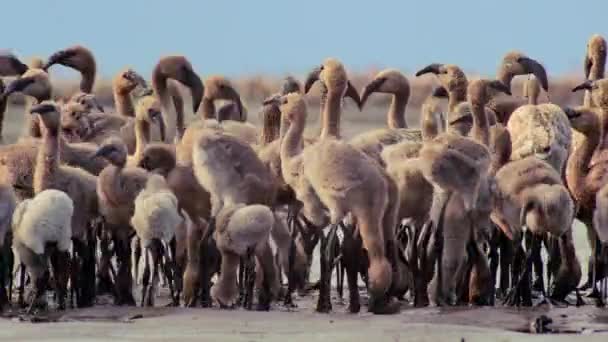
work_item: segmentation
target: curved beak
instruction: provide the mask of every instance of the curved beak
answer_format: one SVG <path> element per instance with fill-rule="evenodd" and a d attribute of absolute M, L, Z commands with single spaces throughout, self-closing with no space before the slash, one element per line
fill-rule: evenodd
<path fill-rule="evenodd" d="M 141 76 L 137 74 L 133 74 L 133 79 L 137 85 L 139 87 L 142 89 L 148 89 L 148 85 L 146 80 Z"/>
<path fill-rule="evenodd" d="M 347 88 L 345 94 L 346 97 L 350 97 L 353 101 L 354 100 L 360 111 L 362 107 L 362 105 L 361 100 L 357 91 L 350 81 L 348 81 L 347 84 Z"/>
<path fill-rule="evenodd" d="M 205 93 L 205 87 L 201 79 L 192 68 L 188 67 L 182 67 L 180 72 L 175 72 L 175 74 L 152 76 L 158 78 L 157 83 L 163 84 L 162 88 L 166 90 L 167 77 L 175 80 L 189 88 L 190 88 L 190 93 L 192 97 L 192 110 L 195 114 L 197 112 L 203 98 L 203 94 Z M 159 89 L 158 94 L 162 99 L 163 95 Z"/>
<path fill-rule="evenodd" d="M 291 76 L 287 76 L 289 77 L 286 77 L 283 84 L 282 85 L 280 93 L 284 95 L 294 92 L 300 93 L 301 91 L 299 82 L 294 78 Z"/>
<path fill-rule="evenodd" d="M 43 64 L 42 69 L 46 71 L 52 66 L 55 64 L 58 64 L 65 65 L 67 59 L 72 57 L 76 55 L 76 51 L 69 49 L 64 49 L 66 50 L 61 50 L 54 53 L 49 57 L 47 61 Z M 67 65 L 70 66 L 72 65 Z"/>
<path fill-rule="evenodd" d="M 103 106 L 99 103 L 95 97 L 92 97 L 92 101 L 94 105 L 94 107 L 98 110 L 103 113 L 105 113 Z"/>
<path fill-rule="evenodd" d="M 580 90 L 592 90 L 593 82 L 594 81 L 587 80 L 582 83 L 578 85 L 572 89 L 572 92 L 576 92 Z"/>
<path fill-rule="evenodd" d="M 512 95 L 511 91 L 508 86 L 506 86 L 503 82 L 496 80 L 493 81 L 489 83 L 490 87 L 500 92 L 502 92 L 508 95 Z"/>
<path fill-rule="evenodd" d="M 305 94 L 307 94 L 314 83 L 319 80 L 320 74 L 322 70 L 322 67 L 318 67 L 316 68 L 315 68 L 308 74 L 306 79 L 305 82 L 304 90 Z"/>
<path fill-rule="evenodd" d="M 192 102 L 193 112 L 195 113 L 197 112 L 203 97 L 204 93 L 204 86 L 202 81 L 200 78 L 193 70 L 189 69 L 186 73 L 185 78 L 180 80 L 178 79 L 179 82 L 190 88 L 192 98 Z"/>
<path fill-rule="evenodd" d="M 245 121 L 246 119 L 246 115 L 244 111 L 243 105 L 239 94 L 234 88 L 230 87 L 227 91 L 228 91 L 228 94 L 229 100 L 233 101 L 237 107 L 237 108 L 241 121 Z"/>
<path fill-rule="evenodd" d="M 36 114 L 43 115 L 52 112 L 56 110 L 56 107 L 53 105 L 48 103 L 45 103 L 41 104 L 35 105 L 31 107 L 29 112 L 33 115 Z"/>
<path fill-rule="evenodd" d="M 82 95 L 76 98 L 76 101 L 81 103 L 82 105 L 84 101 L 89 101 L 93 108 L 103 113 L 105 112 L 105 111 L 102 105 L 100 104 L 95 95 L 83 93 Z"/>
<path fill-rule="evenodd" d="M 581 112 L 573 108 L 569 107 L 563 107 L 562 109 L 568 118 L 569 119 L 574 119 L 582 115 Z"/>
<path fill-rule="evenodd" d="M 28 70 L 28 66 L 20 61 L 16 56 L 11 53 L 7 53 L 9 54 L 4 54 L 0 55 L 0 76 L 12 76 L 21 75 Z"/>
<path fill-rule="evenodd" d="M 518 61 L 524 68 L 525 72 L 534 74 L 539 81 L 543 89 L 548 93 L 548 79 L 545 68 L 537 61 L 531 58 L 527 57 L 519 57 Z"/>
<path fill-rule="evenodd" d="M 8 85 L 0 96 L 0 99 L 4 99 L 10 95 L 14 93 L 23 91 L 26 87 L 33 83 L 34 83 L 34 79 L 29 77 L 22 77 L 24 78 L 19 78 L 14 80 L 10 83 Z"/>
<path fill-rule="evenodd" d="M 139 93 L 139 97 L 149 96 L 154 94 L 154 90 L 151 88 L 145 88 Z"/>
<path fill-rule="evenodd" d="M 113 146 L 107 145 L 99 148 L 94 154 L 90 156 L 90 159 L 99 158 L 97 157 L 102 157 L 102 158 L 109 154 L 113 149 Z"/>
<path fill-rule="evenodd" d="M 281 95 L 275 94 L 275 95 L 265 99 L 263 102 L 263 105 L 270 105 L 279 106 L 280 104 Z"/>
<path fill-rule="evenodd" d="M 433 89 L 431 96 L 439 98 L 447 98 L 449 95 L 446 88 L 442 86 L 438 86 Z"/>
<path fill-rule="evenodd" d="M 416 72 L 415 76 L 418 77 L 425 74 L 429 73 L 438 74 L 442 73 L 442 70 L 443 64 L 437 63 L 433 63 Z"/>
<path fill-rule="evenodd" d="M 386 80 L 384 77 L 382 77 L 374 79 L 364 87 L 362 92 L 361 99 L 361 103 L 360 107 L 362 108 L 365 104 L 368 98 L 372 93 L 376 92 L 385 81 Z"/>

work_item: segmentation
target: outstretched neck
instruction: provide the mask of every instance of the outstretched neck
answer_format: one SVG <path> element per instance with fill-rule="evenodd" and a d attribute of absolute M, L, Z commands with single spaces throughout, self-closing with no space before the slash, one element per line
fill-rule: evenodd
<path fill-rule="evenodd" d="M 466 87 L 457 87 L 457 88 L 449 91 L 448 98 L 448 112 L 452 113 L 455 112 L 457 106 L 462 102 L 466 101 L 466 97 L 467 93 L 466 91 Z"/>
<path fill-rule="evenodd" d="M 605 59 L 604 61 L 593 63 L 592 67 L 589 73 L 588 79 L 592 81 L 598 80 L 604 78 L 605 70 Z M 592 95 L 590 90 L 585 90 L 583 104 L 586 107 L 590 107 L 595 106 L 592 99 Z"/>
<path fill-rule="evenodd" d="M 587 174 L 589 173 L 590 168 L 589 166 L 594 153 L 600 142 L 601 137 L 599 130 L 594 130 L 585 134 L 581 134 L 582 138 L 578 147 L 572 151 L 566 167 L 566 174 L 567 182 L 576 199 L 580 200 L 584 190 L 584 186 Z"/>
<path fill-rule="evenodd" d="M 36 116 L 29 115 L 30 108 L 34 105 L 50 99 L 50 94 L 44 94 L 46 95 L 35 98 L 26 98 L 26 104 L 25 108 L 26 112 L 26 130 L 25 134 L 28 136 L 38 138 L 42 137 L 40 118 L 36 114 Z"/>
<path fill-rule="evenodd" d="M 510 90 L 511 90 L 511 85 L 514 75 L 508 72 L 500 72 L 497 78 L 499 80 Z"/>
<path fill-rule="evenodd" d="M 406 107 L 408 102 L 408 96 L 400 93 L 395 93 L 392 98 L 388 113 L 387 121 L 389 129 L 394 129 L 407 128 L 407 124 L 405 118 Z"/>
<path fill-rule="evenodd" d="M 421 129 L 422 139 L 424 141 L 428 141 L 434 138 L 439 134 L 444 131 L 444 121 L 442 121 L 442 117 L 435 98 L 431 97 L 424 102 L 422 106 L 422 113 L 420 125 Z"/>
<path fill-rule="evenodd" d="M 325 138 L 329 137 L 340 138 L 340 128 L 341 106 L 342 94 L 334 91 L 328 90 L 327 95 L 325 100 L 325 104 L 322 116 L 322 128 L 320 138 Z"/>
<path fill-rule="evenodd" d="M 478 103 L 471 103 L 472 114 L 473 120 L 473 126 L 471 130 L 471 135 L 473 139 L 487 147 L 489 147 L 489 126 L 484 104 Z"/>
<path fill-rule="evenodd" d="M 203 120 L 210 119 L 215 119 L 216 117 L 216 112 L 215 105 L 213 101 L 213 99 L 208 99 L 210 98 L 203 97 L 203 99 L 200 106 L 201 116 Z"/>
<path fill-rule="evenodd" d="M 282 125 L 280 118 L 281 114 L 278 108 L 273 107 L 268 109 L 264 116 L 264 120 L 260 137 L 260 145 L 264 146 L 279 138 Z"/>
<path fill-rule="evenodd" d="M 92 93 L 95 79 L 95 71 L 93 70 L 87 69 L 82 72 L 82 77 L 80 85 L 80 90 L 85 93 Z"/>
<path fill-rule="evenodd" d="M 168 89 L 172 99 L 175 112 L 175 122 L 176 132 L 175 139 L 180 142 L 186 128 L 184 118 L 184 105 L 182 97 L 178 89 L 174 86 L 169 86 Z"/>
<path fill-rule="evenodd" d="M 59 160 L 60 156 L 59 145 L 59 139 L 58 132 L 45 132 L 42 143 L 39 146 L 34 174 L 34 180 L 33 184 L 35 193 L 48 189 L 52 186 L 53 180 L 53 176 L 59 167 Z"/>
<path fill-rule="evenodd" d="M 117 113 L 123 116 L 130 117 L 135 117 L 135 111 L 132 99 L 129 92 L 116 89 L 114 89 L 113 94 L 116 109 Z"/>
<path fill-rule="evenodd" d="M 600 116 L 601 134 L 598 149 L 603 150 L 608 148 L 608 105 L 600 104 L 599 103 L 600 109 Z"/>
<path fill-rule="evenodd" d="M 134 154 L 135 160 L 138 164 L 142 157 L 143 157 L 143 153 L 146 146 L 150 140 L 150 124 L 144 120 L 135 120 L 135 150 Z"/>
<path fill-rule="evenodd" d="M 285 134 L 282 138 L 280 150 L 281 160 L 286 162 L 300 153 L 302 149 L 302 141 L 304 129 L 304 123 L 302 119 L 292 121 L 287 130 Z"/>

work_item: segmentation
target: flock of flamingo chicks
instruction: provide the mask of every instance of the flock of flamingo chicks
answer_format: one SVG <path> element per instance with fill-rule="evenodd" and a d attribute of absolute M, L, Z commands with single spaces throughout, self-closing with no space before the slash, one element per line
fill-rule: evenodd
<path fill-rule="evenodd" d="M 586 46 L 584 82 L 572 90 L 586 92 L 582 107 L 561 107 L 549 102 L 538 104 L 539 93 L 550 90 L 544 66 L 521 52 L 509 52 L 501 61 L 496 78 L 469 81 L 458 65 L 432 63 L 416 73 L 416 77 L 430 74 L 440 82 L 422 105 L 419 129 L 408 128 L 404 115 L 411 90 L 406 76 L 394 69 L 381 71 L 359 92 L 353 87 L 341 62 L 330 57 L 308 74 L 303 87 L 292 76 L 285 79 L 282 88 L 263 102 L 261 129 L 247 122 L 247 110 L 230 81 L 218 75 L 201 80 L 185 56 L 164 56 L 154 68 L 150 83 L 130 68 L 113 78 L 114 111 L 103 109 L 92 92 L 96 73 L 94 54 L 83 46 L 72 46 L 26 65 L 10 52 L 0 56 L 0 76 L 15 77 L 1 89 L 2 114 L 11 93 L 26 95 L 26 131 L 17 142 L 0 147 L 0 302 L 4 308 L 13 300 L 13 288 L 18 287 L 18 303 L 32 312 L 48 307 L 46 292 L 52 289 L 58 308 L 92 306 L 98 294 L 110 293 L 119 305 L 154 305 L 161 281 L 169 288 L 172 305 L 236 307 L 269 311 L 273 300 L 294 306 L 293 295 L 319 289 L 317 311 L 331 311 L 331 277 L 335 268 L 338 294 L 342 296 L 345 273 L 348 285 L 350 313 L 360 311 L 359 277 L 366 285 L 369 312 L 386 315 L 398 312 L 405 297 L 416 305 L 494 305 L 497 298 L 507 305 L 532 305 L 535 297 L 543 302 L 566 303 L 573 292 L 581 305 L 580 288 L 603 304 L 606 293 L 608 222 L 608 84 L 604 77 L 607 41 L 595 34 Z M 353 100 L 362 111 L 372 93 L 393 94 L 385 127 L 373 129 L 346 140 L 340 136 L 341 112 L 345 96 Z M 79 92 L 66 99 L 54 99 L 48 69 L 57 64 L 77 69 L 82 75 Z M 587 283 L 578 289 L 582 271 L 574 249 L 572 227 L 575 216 L 586 226 L 592 252 Z M 308 112 L 306 94 L 316 82 L 321 86 L 320 136 L 304 136 Z M 511 94 L 511 80 L 518 75 L 530 75 L 523 97 Z M 320 248 L 320 280 L 308 283 L 315 246 Z M 185 125 L 189 103 L 200 119 Z M 136 297 L 134 288 L 141 278 L 141 291 Z M 27 284 L 31 290 L 27 305 L 24 293 Z M 540 257 L 543 244 L 548 258 Z"/>

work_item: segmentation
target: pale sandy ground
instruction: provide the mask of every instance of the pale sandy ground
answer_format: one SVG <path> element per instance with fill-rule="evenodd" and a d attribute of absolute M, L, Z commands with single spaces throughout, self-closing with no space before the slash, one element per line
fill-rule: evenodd
<path fill-rule="evenodd" d="M 67 323 L 14 323 L 10 321 L 0 321 L 0 340 L 13 341 L 111 341 L 309 341 L 429 341 L 459 341 L 463 338 L 467 341 L 540 341 L 544 340 L 563 341 L 574 338 L 587 341 L 606 341 L 608 334 L 591 333 L 592 329 L 599 329 L 600 325 L 592 313 L 596 309 L 559 309 L 548 314 L 555 319 L 563 321 L 564 325 L 577 330 L 583 327 L 590 329 L 580 335 L 533 335 L 514 332 L 520 329 L 526 329 L 529 314 L 492 308 L 478 309 L 457 309 L 443 314 L 437 309 L 419 309 L 406 311 L 399 315 L 386 317 L 367 314 L 351 315 L 340 313 L 327 315 L 312 313 L 309 309 L 303 312 L 291 313 L 276 311 L 268 312 L 222 311 L 210 309 L 178 309 L 158 308 L 146 310 L 137 308 L 96 308 L 75 311 L 65 317 Z M 130 321 L 125 317 L 141 314 L 143 318 Z M 494 328 L 492 326 L 511 326 L 513 331 Z M 569 318 L 560 318 L 559 312 L 567 314 Z M 584 324 L 578 326 L 580 320 L 587 320 Z M 605 329 L 607 324 L 601 324 Z"/>
<path fill-rule="evenodd" d="M 53 323 L 40 323 L 20 322 L 18 318 L 0 319 L 0 340 L 5 341 L 147 341 L 372 341 L 459 341 L 463 338 L 467 341 L 567 341 L 573 338 L 588 341 L 606 341 L 608 334 L 596 331 L 608 331 L 608 311 L 589 306 L 581 308 L 554 308 L 546 312 L 539 309 L 533 312 L 499 307 L 492 308 L 416 309 L 405 309 L 401 314 L 393 316 L 374 316 L 367 313 L 352 315 L 344 313 L 347 308 L 334 297 L 334 314 L 314 314 L 315 298 L 311 296 L 297 300 L 299 308 L 292 312 L 286 312 L 280 305 L 274 306 L 271 312 L 223 311 L 215 309 L 156 308 L 152 309 L 132 308 L 121 308 L 101 305 L 94 308 L 70 311 L 64 314 L 51 314 Z M 564 332 L 583 332 L 583 335 L 531 335 L 518 332 L 528 330 L 530 320 L 544 312 L 555 321 L 553 326 Z M 21 127 L 22 109 L 17 108 L 8 112 L 8 121 L 5 127 L 7 141 L 13 141 Z M 574 228 L 578 256 L 585 268 L 589 252 L 582 226 L 576 224 Z M 343 123 L 344 136 L 349 136 L 373 126 L 382 127 L 382 122 L 369 122 Z M 317 123 L 312 123 L 310 131 L 315 132 Z M 348 122 L 348 112 L 343 119 Z M 319 270 L 316 264 L 312 270 Z M 367 310 L 363 305 L 362 312 Z"/>

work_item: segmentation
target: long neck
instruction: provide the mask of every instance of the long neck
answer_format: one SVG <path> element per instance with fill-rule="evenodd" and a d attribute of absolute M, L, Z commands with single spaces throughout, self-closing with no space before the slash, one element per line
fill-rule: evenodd
<path fill-rule="evenodd" d="M 176 135 L 175 137 L 177 141 L 181 141 L 181 139 L 185 131 L 184 110 L 184 105 L 182 97 L 178 89 L 174 86 L 169 86 L 168 88 L 174 105 L 175 113 L 175 119 Z M 166 120 L 166 114 L 165 117 Z"/>
<path fill-rule="evenodd" d="M 445 123 L 441 121 L 441 115 L 435 98 L 429 98 L 423 103 L 422 108 L 422 113 L 420 125 L 421 129 L 422 137 L 423 141 L 427 141 L 434 138 L 443 131 L 443 123 Z"/>
<path fill-rule="evenodd" d="M 263 124 L 260 137 L 260 145 L 264 146 L 279 138 L 280 134 L 281 126 L 280 113 L 279 109 L 275 107 L 271 107 L 264 113 Z"/>
<path fill-rule="evenodd" d="M 39 99 L 35 98 L 31 98 L 27 97 L 26 100 L 25 110 L 26 112 L 26 130 L 25 134 L 28 136 L 38 138 L 42 137 L 42 133 L 40 125 L 40 118 L 36 115 L 34 116 L 29 114 L 30 108 L 34 105 L 46 100 L 50 99 L 50 95 L 49 98 L 43 97 Z"/>
<path fill-rule="evenodd" d="M 506 72 L 500 72 L 497 77 L 497 79 L 501 81 L 510 91 L 511 89 L 512 78 L 515 76 L 510 73 Z"/>
<path fill-rule="evenodd" d="M 302 139 L 305 126 L 303 120 L 296 120 L 292 121 L 283 138 L 282 138 L 280 150 L 281 160 L 287 162 L 291 158 L 299 154 L 302 148 Z"/>
<path fill-rule="evenodd" d="M 176 135 L 174 129 L 175 118 L 174 114 L 175 108 L 172 102 L 167 83 L 167 78 L 159 71 L 157 66 L 153 72 L 152 79 L 152 86 L 160 101 L 161 106 L 164 120 L 165 119 L 167 135 L 166 136 L 166 141 L 171 141 Z"/>
<path fill-rule="evenodd" d="M 204 97 L 201 103 L 200 107 L 201 115 L 202 119 L 215 119 L 216 117 L 216 113 L 215 106 L 213 100 L 208 98 Z"/>
<path fill-rule="evenodd" d="M 604 78 L 605 72 L 605 60 L 599 61 L 595 60 L 593 64 L 591 70 L 590 68 L 589 76 L 589 80 L 595 81 Z"/>
<path fill-rule="evenodd" d="M 130 117 L 135 117 L 135 112 L 134 106 L 129 92 L 123 91 L 118 89 L 114 89 L 113 92 L 114 100 L 117 113 L 123 116 Z"/>
<path fill-rule="evenodd" d="M 128 198 L 123 189 L 122 181 L 122 171 L 124 166 L 109 165 L 105 168 L 109 169 L 101 175 L 98 181 L 99 186 L 102 190 L 104 194 L 105 199 L 113 206 L 117 207 L 124 203 L 123 198 Z"/>
<path fill-rule="evenodd" d="M 473 120 L 473 126 L 471 130 L 471 135 L 476 141 L 485 146 L 489 147 L 489 126 L 487 117 L 485 112 L 485 108 L 484 104 L 480 103 L 471 103 L 472 114 Z"/>
<path fill-rule="evenodd" d="M 59 139 L 57 132 L 46 132 L 43 137 L 42 143 L 39 146 L 36 163 L 34 174 L 34 191 L 37 193 L 49 188 L 52 183 L 52 179 L 53 175 L 59 167 L 59 160 L 60 156 L 59 149 Z"/>
<path fill-rule="evenodd" d="M 388 127 L 391 129 L 407 128 L 407 124 L 405 118 L 405 113 L 408 100 L 407 96 L 398 93 L 393 95 L 391 103 L 389 109 L 387 119 Z"/>
<path fill-rule="evenodd" d="M 598 149 L 603 150 L 607 148 L 608 148 L 608 104 L 604 105 L 605 104 L 595 104 L 600 106 L 600 120 L 601 132 L 599 144 Z"/>
<path fill-rule="evenodd" d="M 605 60 L 601 61 L 594 61 L 590 70 L 588 78 L 593 81 L 598 80 L 604 78 L 605 70 Z M 591 90 L 585 90 L 583 104 L 586 107 L 590 107 L 595 106 L 592 99 Z"/>
<path fill-rule="evenodd" d="M 85 93 L 92 93 L 95 79 L 95 71 L 91 70 L 86 70 L 82 72 L 82 77 L 80 85 L 80 90 Z"/>
<path fill-rule="evenodd" d="M 341 106 L 341 102 L 342 98 L 341 93 L 337 93 L 333 91 L 329 90 L 326 97 L 322 117 L 322 128 L 321 132 L 320 137 L 323 138 L 331 137 L 340 138 L 340 126 Z"/>
<path fill-rule="evenodd" d="M 455 112 L 456 106 L 460 103 L 466 101 L 466 88 L 464 87 L 457 87 L 457 88 L 449 91 L 448 98 L 448 112 L 452 113 Z"/>
<path fill-rule="evenodd" d="M 567 182 L 576 199 L 580 199 L 584 190 L 584 184 L 586 180 L 586 177 L 589 172 L 589 165 L 593 155 L 600 141 L 600 131 L 594 130 L 583 136 L 577 148 L 573 150 L 568 160 L 566 172 Z"/>
<path fill-rule="evenodd" d="M 591 91 L 587 90 L 585 90 L 583 101 L 583 106 L 588 107 L 592 107 L 593 105 L 591 93 Z"/>
<path fill-rule="evenodd" d="M 150 140 L 150 125 L 147 121 L 143 120 L 135 120 L 135 143 L 136 145 L 134 155 L 136 162 L 139 162 L 143 155 L 143 151 Z"/>
<path fill-rule="evenodd" d="M 7 97 L 3 97 L 0 101 L 0 140 L 2 137 L 2 135 L 4 131 L 3 129 L 4 117 L 7 107 Z M 4 91 L 5 87 L 5 83 L 0 80 L 0 90 Z"/>

